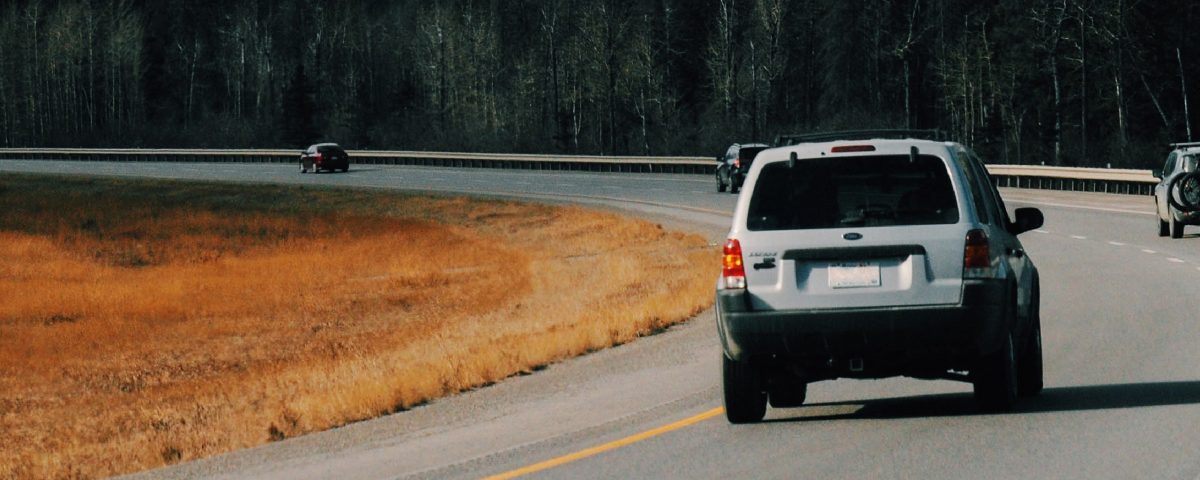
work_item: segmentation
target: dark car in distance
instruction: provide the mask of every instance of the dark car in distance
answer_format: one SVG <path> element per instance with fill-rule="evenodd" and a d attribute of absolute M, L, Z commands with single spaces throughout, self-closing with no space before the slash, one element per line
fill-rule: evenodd
<path fill-rule="evenodd" d="M 300 173 L 306 173 L 311 172 L 316 173 L 322 170 L 334 171 L 339 170 L 346 172 L 349 170 L 349 155 L 338 145 L 334 143 L 323 143 L 310 146 L 300 155 Z"/>
<path fill-rule="evenodd" d="M 757 154 L 770 146 L 760 143 L 750 143 L 746 144 L 732 144 L 725 153 L 715 158 L 719 163 L 716 171 L 717 191 L 724 192 L 728 188 L 731 193 L 738 193 Z"/>

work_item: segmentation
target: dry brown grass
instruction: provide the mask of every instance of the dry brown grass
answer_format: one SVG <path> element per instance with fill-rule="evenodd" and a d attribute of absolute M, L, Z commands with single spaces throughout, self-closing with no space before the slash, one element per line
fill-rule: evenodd
<path fill-rule="evenodd" d="M 701 237 L 668 232 L 653 224 L 584 209 L 453 198 L 427 198 L 331 190 L 5 176 L 0 189 L 0 327 L 0 477 L 93 477 L 135 471 L 238 449 L 401 410 L 444 395 L 485 385 L 559 360 L 633 339 L 689 318 L 710 305 L 715 252 Z"/>

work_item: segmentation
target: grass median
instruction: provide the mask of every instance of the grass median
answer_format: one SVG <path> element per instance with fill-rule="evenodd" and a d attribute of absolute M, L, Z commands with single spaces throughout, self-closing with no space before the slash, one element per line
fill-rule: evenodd
<path fill-rule="evenodd" d="M 711 305 L 711 284 L 718 253 L 699 236 L 666 231 L 652 223 L 582 208 L 499 201 L 318 188 L 9 175 L 0 182 L 0 333 L 0 477 L 94 477 L 136 471 L 243 448 L 403 410 L 439 397 L 482 386 L 574 356 L 628 341 L 688 319 Z"/>

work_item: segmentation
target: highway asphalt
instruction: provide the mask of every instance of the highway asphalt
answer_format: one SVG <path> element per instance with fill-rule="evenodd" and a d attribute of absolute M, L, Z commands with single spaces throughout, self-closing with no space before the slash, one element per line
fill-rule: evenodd
<path fill-rule="evenodd" d="M 1189 227 L 1184 239 L 1158 238 L 1152 200 L 1147 197 L 1002 189 L 1009 207 L 1036 206 L 1046 212 L 1046 226 L 1021 238 L 1041 272 L 1046 391 L 1005 414 L 979 414 L 966 383 L 905 379 L 824 381 L 809 386 L 809 403 L 802 408 L 769 410 L 766 423 L 731 426 L 720 413 L 719 351 L 711 311 L 666 332 L 398 414 L 238 452 L 139 474 L 134 478 L 475 478 L 535 468 L 528 478 L 1133 478 L 1200 479 L 1200 294 L 1200 227 Z M 736 196 L 717 193 L 712 178 L 692 175 L 611 174 L 375 166 L 361 166 L 346 174 L 300 175 L 293 164 L 98 163 L 2 160 L 0 172 L 33 172 L 362 187 L 424 192 L 480 194 L 582 204 L 615 209 L 702 234 L 715 243 L 723 239 Z"/>

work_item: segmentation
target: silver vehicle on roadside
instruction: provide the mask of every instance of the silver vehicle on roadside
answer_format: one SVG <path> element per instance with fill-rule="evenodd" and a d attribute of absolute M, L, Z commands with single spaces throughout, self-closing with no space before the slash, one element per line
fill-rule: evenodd
<path fill-rule="evenodd" d="M 1043 387 L 1038 272 L 1016 235 L 1041 227 L 1044 218 L 1038 209 L 1019 208 L 1012 219 L 981 161 L 971 150 L 957 143 L 911 138 L 926 132 L 860 131 L 789 138 L 783 146 L 760 152 L 748 175 L 724 249 L 723 269 L 716 290 L 718 331 L 723 350 L 723 388 L 727 419 L 735 424 L 763 420 L 768 403 L 777 409 L 802 405 L 810 383 L 839 378 L 880 378 L 898 376 L 973 382 L 976 400 L 987 410 L 1009 410 L 1020 396 L 1038 395 Z"/>
<path fill-rule="evenodd" d="M 1182 238 L 1185 225 L 1200 225 L 1200 173 L 1196 167 L 1200 159 L 1200 143 L 1178 143 L 1170 145 L 1173 149 L 1167 158 L 1162 170 L 1158 174 L 1159 182 L 1154 189 L 1158 224 L 1158 235 L 1162 237 L 1169 236 L 1175 239 Z"/>

